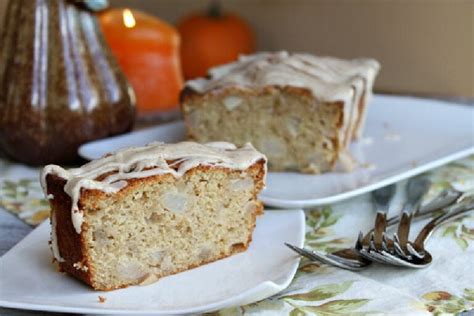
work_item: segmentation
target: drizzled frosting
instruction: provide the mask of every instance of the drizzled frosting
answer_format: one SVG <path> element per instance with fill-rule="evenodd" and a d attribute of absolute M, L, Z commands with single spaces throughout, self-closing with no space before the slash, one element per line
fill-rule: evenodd
<path fill-rule="evenodd" d="M 233 86 L 240 86 L 263 87 L 271 85 L 282 86 L 291 86 L 309 89 L 315 96 L 323 101 L 348 101 L 353 98 L 355 91 L 354 87 L 363 85 L 362 81 L 368 81 L 372 82 L 380 67 L 379 63 L 372 59 L 362 59 L 346 60 L 330 57 L 320 57 L 308 54 L 298 53 L 292 54 L 282 51 L 274 53 L 262 53 L 246 56 L 241 56 L 237 62 L 213 68 L 209 72 L 209 78 L 201 78 L 189 81 L 185 84 L 196 91 L 202 93 L 215 89 Z"/>
<path fill-rule="evenodd" d="M 41 182 L 43 189 L 47 195 L 47 187 L 46 178 L 48 174 L 56 175 L 66 180 L 64 190 L 72 199 L 72 223 L 77 233 L 81 233 L 81 227 L 84 220 L 82 210 L 79 209 L 78 204 L 80 197 L 81 189 L 89 189 L 98 190 L 108 193 L 116 193 L 127 185 L 127 179 L 140 178 L 163 174 L 171 174 L 176 177 L 180 177 L 189 170 L 200 165 L 225 167 L 236 170 L 245 170 L 259 160 L 266 160 L 265 156 L 259 152 L 249 143 L 240 148 L 230 143 L 222 142 L 217 142 L 202 144 L 191 142 L 183 142 L 174 144 L 152 143 L 143 147 L 132 147 L 116 151 L 112 154 L 86 164 L 79 168 L 66 170 L 56 165 L 46 165 L 41 174 Z"/>
<path fill-rule="evenodd" d="M 347 148 L 353 135 L 359 138 L 365 118 L 365 107 L 359 108 L 360 99 L 364 95 L 364 104 L 369 103 L 372 95 L 372 89 L 375 78 L 381 65 L 374 59 L 361 59 L 345 60 L 332 57 L 322 57 L 301 53 L 291 54 L 285 51 L 272 53 L 262 53 L 246 56 L 241 56 L 237 62 L 232 63 L 210 69 L 208 78 L 200 78 L 186 82 L 186 86 L 201 94 L 224 90 L 230 87 L 248 88 L 255 89 L 271 86 L 286 87 L 286 86 L 297 87 L 309 90 L 315 98 L 322 102 L 343 102 L 344 112 L 342 126 L 339 132 L 343 147 Z"/>
<path fill-rule="evenodd" d="M 57 242 L 56 223 L 56 219 L 53 215 L 53 217 L 51 217 L 51 249 L 54 257 L 58 262 L 62 262 L 66 261 L 61 257 L 59 250 L 58 241 Z"/>

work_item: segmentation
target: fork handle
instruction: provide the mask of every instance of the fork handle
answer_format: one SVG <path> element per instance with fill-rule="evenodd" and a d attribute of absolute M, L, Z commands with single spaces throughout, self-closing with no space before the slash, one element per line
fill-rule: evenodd
<path fill-rule="evenodd" d="M 451 189 L 447 189 L 442 192 L 432 201 L 426 205 L 420 208 L 419 211 L 414 214 L 414 220 L 419 220 L 424 219 L 445 208 L 451 205 L 455 202 L 461 199 L 462 193 Z M 386 228 L 396 225 L 400 222 L 400 215 L 396 215 L 386 219 Z M 375 230 L 376 224 L 374 228 L 368 231 L 361 241 L 365 243 L 369 241 L 371 235 Z M 380 203 L 374 203 L 378 212 L 380 208 Z M 387 242 L 391 242 L 390 238 Z M 374 240 L 375 242 L 375 235 Z"/>
<path fill-rule="evenodd" d="M 404 205 L 401 216 L 399 221 L 399 225 L 397 231 L 397 235 L 401 244 L 404 245 L 408 242 L 410 228 L 412 219 L 416 214 L 419 208 L 419 201 L 414 202 L 410 201 Z"/>
<path fill-rule="evenodd" d="M 422 197 L 425 195 L 428 190 L 431 183 L 428 179 L 422 177 L 420 178 L 413 178 L 409 180 L 406 187 L 407 195 L 407 200 L 403 208 L 400 221 L 397 232 L 398 237 L 401 245 L 405 245 L 408 241 L 409 233 L 411 224 L 411 220 L 414 214 L 416 214 L 420 206 Z"/>
<path fill-rule="evenodd" d="M 377 247 L 381 247 L 382 243 L 383 234 L 385 233 L 387 225 L 387 214 L 389 209 L 390 203 L 394 196 L 396 191 L 396 184 L 392 184 L 387 186 L 374 191 L 373 191 L 372 195 L 372 199 L 374 206 L 377 211 L 375 221 L 373 239 L 374 237 L 374 242 Z M 370 238 L 370 234 L 366 234 L 367 239 L 366 242 Z"/>
<path fill-rule="evenodd" d="M 421 207 L 419 211 L 414 215 L 415 219 L 418 220 L 426 218 L 430 216 L 434 213 L 449 206 L 455 202 L 461 196 L 461 192 L 451 192 L 443 191 L 434 201 L 425 206 Z M 396 215 L 387 219 L 387 227 L 393 226 L 399 223 L 400 216 Z"/>
<path fill-rule="evenodd" d="M 474 198 L 468 198 L 464 201 L 463 201 L 449 209 L 444 213 L 438 216 L 432 220 L 427 224 L 422 229 L 414 242 L 415 249 L 424 249 L 424 244 L 436 228 L 445 223 L 449 221 L 457 218 L 461 216 L 470 211 L 474 211 Z"/>

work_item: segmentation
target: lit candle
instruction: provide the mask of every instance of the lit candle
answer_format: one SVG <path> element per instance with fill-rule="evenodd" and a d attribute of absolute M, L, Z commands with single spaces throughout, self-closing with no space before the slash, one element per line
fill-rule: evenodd
<path fill-rule="evenodd" d="M 127 9 L 112 9 L 100 14 L 100 23 L 107 41 L 119 63 L 135 91 L 137 98 L 137 105 L 139 113 L 146 113 L 172 110 L 179 104 L 179 93 L 183 85 L 183 81 L 179 57 L 179 51 L 180 39 L 177 31 L 170 25 L 152 16 L 139 11 Z"/>
<path fill-rule="evenodd" d="M 128 28 L 133 28 L 136 24 L 136 22 L 132 12 L 128 9 L 124 9 L 122 15 L 123 13 L 123 19 L 124 25 Z"/>

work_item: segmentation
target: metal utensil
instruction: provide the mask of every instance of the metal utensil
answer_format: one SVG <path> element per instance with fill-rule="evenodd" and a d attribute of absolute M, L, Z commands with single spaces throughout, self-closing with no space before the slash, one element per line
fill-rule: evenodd
<path fill-rule="evenodd" d="M 360 270 L 366 268 L 372 262 L 363 257 L 361 257 L 356 249 L 352 248 L 348 248 L 332 252 L 327 254 L 317 251 L 309 250 L 285 243 L 289 248 L 301 255 L 313 261 L 317 261 L 321 262 L 344 269 L 351 270 Z M 449 189 L 442 192 L 434 199 L 429 203 L 420 209 L 420 210 L 415 216 L 415 220 L 426 218 L 430 216 L 434 213 L 456 201 L 461 195 L 461 193 L 453 189 Z M 390 227 L 399 223 L 400 216 L 393 216 L 386 221 L 386 227 Z M 363 237 L 361 232 L 358 242 L 362 244 L 363 242 L 367 243 L 370 238 L 370 234 L 375 230 L 371 230 Z"/>
<path fill-rule="evenodd" d="M 393 237 L 394 241 L 398 241 L 400 243 L 394 244 L 396 252 L 401 256 L 408 257 L 408 251 L 406 245 L 408 241 L 412 218 L 413 214 L 417 212 L 421 203 L 422 198 L 428 191 L 431 183 L 428 179 L 424 178 L 413 178 L 408 181 L 406 189 L 407 195 L 407 200 L 403 207 L 402 212 L 401 219 L 398 228 L 397 233 L 395 233 Z M 401 247 L 397 246 L 401 244 Z"/>
<path fill-rule="evenodd" d="M 399 248 L 403 247 L 409 250 L 408 251 L 409 255 L 401 256 L 395 251 L 397 241 L 386 240 L 387 243 L 386 248 L 378 252 L 374 252 L 371 254 L 378 258 L 380 262 L 393 265 L 414 268 L 423 268 L 428 266 L 432 261 L 432 256 L 425 248 L 425 243 L 434 230 L 443 224 L 466 214 L 466 213 L 474 210 L 474 197 L 464 198 L 463 196 L 459 199 L 463 200 L 448 208 L 441 214 L 424 226 L 413 243 L 408 241 L 405 245 L 398 245 Z M 390 242 L 393 246 L 389 246 Z"/>
<path fill-rule="evenodd" d="M 416 177 L 409 180 L 406 186 L 406 191 L 407 199 L 403 206 L 397 234 L 394 234 L 393 241 L 401 241 L 401 243 L 397 243 L 397 246 L 393 247 L 394 243 L 386 238 L 385 231 L 379 233 L 379 243 L 376 243 L 373 235 L 368 244 L 358 241 L 355 247 L 359 252 L 360 255 L 368 260 L 375 261 L 382 263 L 386 263 L 391 258 L 383 258 L 379 255 L 381 251 L 386 251 L 390 248 L 395 250 L 399 256 L 407 256 L 408 250 L 399 246 L 405 246 L 408 239 L 412 218 L 416 213 L 420 206 L 422 197 L 425 195 L 429 188 L 431 183 L 428 179 L 421 177 Z"/>
<path fill-rule="evenodd" d="M 394 196 L 396 191 L 396 186 L 397 185 L 393 184 L 382 188 L 378 190 L 373 191 L 372 197 L 375 208 L 377 213 L 376 215 L 374 232 L 370 233 L 370 242 L 375 244 L 373 245 L 380 248 L 382 245 L 382 239 L 387 227 L 387 214 L 389 210 L 390 203 Z"/>

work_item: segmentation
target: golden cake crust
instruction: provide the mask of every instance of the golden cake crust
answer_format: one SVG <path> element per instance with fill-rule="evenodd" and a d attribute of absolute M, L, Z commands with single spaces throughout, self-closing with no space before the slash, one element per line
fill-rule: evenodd
<path fill-rule="evenodd" d="M 88 228 L 87 220 L 83 222 L 81 232 L 78 234 L 73 226 L 71 214 L 71 207 L 72 201 L 70 196 L 63 191 L 67 180 L 53 174 L 46 175 L 47 189 L 47 194 L 54 196 L 50 201 L 52 209 L 51 220 L 55 217 L 56 239 L 59 253 L 64 261 L 58 261 L 60 270 L 76 278 L 89 285 L 96 290 L 112 290 L 135 284 L 147 283 L 146 279 L 140 280 L 135 283 L 116 287 L 104 287 L 94 282 L 94 269 L 89 256 L 85 238 Z M 246 243 L 234 245 L 229 255 L 222 255 L 189 267 L 167 274 L 161 275 L 161 277 L 177 273 L 203 265 L 246 250 L 252 239 L 252 233 L 255 226 L 257 216 L 263 213 L 263 205 L 259 200 L 254 211 L 249 234 Z M 162 174 L 143 178 L 128 179 L 126 186 L 114 195 L 118 198 L 122 195 L 126 195 L 129 191 L 133 190 L 136 186 L 145 185 L 161 180 L 167 177 L 174 177 L 170 174 Z M 256 201 L 256 194 L 264 187 L 265 167 L 265 160 L 261 159 L 245 170 L 251 173 L 255 172 L 254 180 L 256 184 L 256 189 L 253 197 Z M 107 194 L 100 190 L 82 189 L 78 205 L 81 210 L 86 201 L 89 203 L 97 202 L 104 198 Z M 200 165 L 187 171 L 185 175 L 192 175 L 193 172 L 202 171 L 206 172 L 219 169 L 228 174 L 234 172 L 240 171 L 228 169 L 230 168 L 206 166 Z"/>

